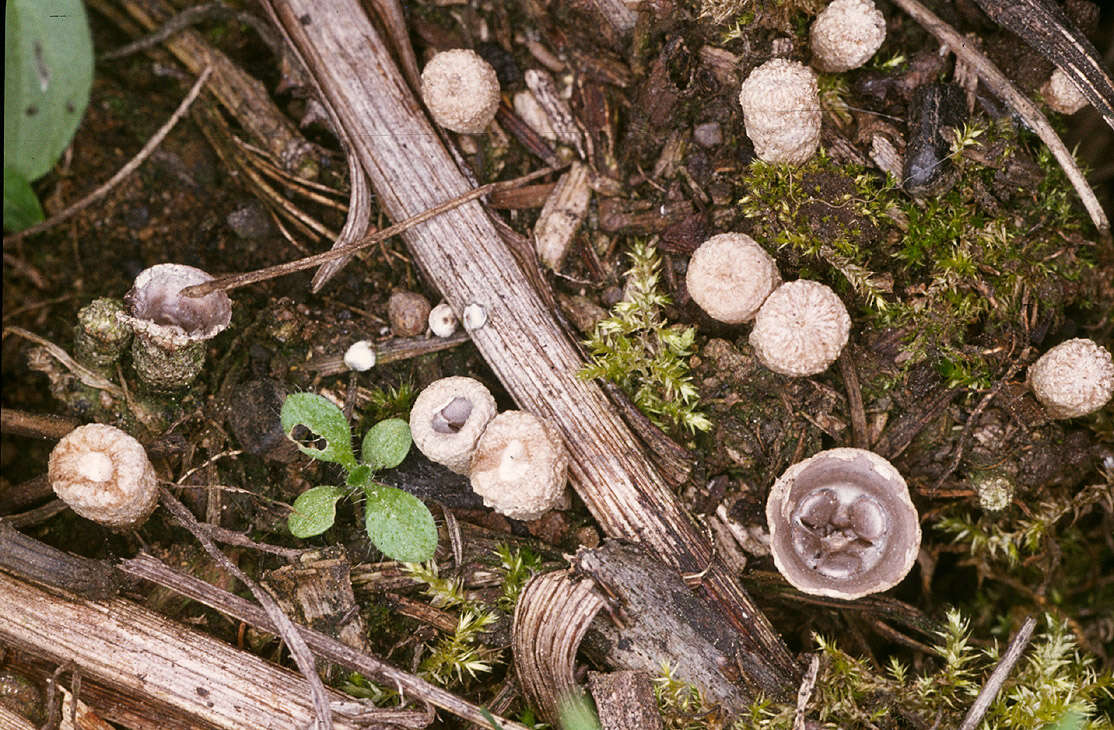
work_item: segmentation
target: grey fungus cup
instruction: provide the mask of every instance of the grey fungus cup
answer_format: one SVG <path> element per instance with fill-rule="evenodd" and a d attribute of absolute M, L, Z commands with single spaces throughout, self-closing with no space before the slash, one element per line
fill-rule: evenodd
<path fill-rule="evenodd" d="M 837 448 L 821 452 L 788 468 L 771 488 L 766 508 L 772 554 L 778 571 L 796 588 L 806 593 L 850 600 L 892 588 L 904 578 L 917 558 L 921 539 L 918 517 L 902 475 L 887 461 L 871 451 L 854 448 Z"/>
<path fill-rule="evenodd" d="M 430 460 L 443 465 L 459 474 L 468 475 L 473 452 L 480 437 L 496 413 L 496 402 L 484 384 L 472 378 L 461 376 L 451 376 L 434 381 L 419 394 L 411 410 L 409 424 L 415 446 Z"/>

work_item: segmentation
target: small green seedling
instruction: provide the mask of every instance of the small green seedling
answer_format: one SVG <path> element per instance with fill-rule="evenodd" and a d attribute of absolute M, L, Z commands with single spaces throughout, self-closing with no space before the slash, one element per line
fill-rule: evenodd
<path fill-rule="evenodd" d="M 91 36 L 82 2 L 78 0 L 11 0 L 5 4 L 4 134 L 4 188 L 3 221 L 5 230 L 21 230 L 43 220 L 43 211 L 30 183 L 46 174 L 55 164 L 71 141 L 87 106 L 92 83 L 94 62 Z"/>
<path fill-rule="evenodd" d="M 431 514 L 426 506 L 411 494 L 378 482 L 373 478 L 376 472 L 398 466 L 406 457 L 412 442 L 408 423 L 395 417 L 375 424 L 364 436 L 358 461 L 353 450 L 351 431 L 341 410 L 322 396 L 310 393 L 296 393 L 287 397 L 281 411 L 281 425 L 288 438 L 294 441 L 302 452 L 316 459 L 339 464 L 347 471 L 346 486 L 318 486 L 305 491 L 295 501 L 288 525 L 294 537 L 305 538 L 318 535 L 331 527 L 335 520 L 337 502 L 355 490 L 362 490 L 365 498 L 365 528 L 371 542 L 389 558 L 404 562 L 420 562 L 432 559 L 437 543 L 437 531 Z M 295 431 L 299 426 L 312 433 L 309 439 L 295 438 Z"/>

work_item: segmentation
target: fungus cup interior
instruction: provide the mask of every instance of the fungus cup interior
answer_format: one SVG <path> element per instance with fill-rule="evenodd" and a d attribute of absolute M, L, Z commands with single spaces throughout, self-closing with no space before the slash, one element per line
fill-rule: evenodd
<path fill-rule="evenodd" d="M 768 509 L 773 553 L 779 570 L 796 587 L 804 592 L 850 599 L 885 590 L 897 584 L 909 571 L 918 549 L 921 535 L 916 511 L 909 500 L 907 487 L 900 474 L 880 458 L 852 450 L 844 454 L 811 459 L 789 470 L 774 487 Z"/>
<path fill-rule="evenodd" d="M 189 266 L 174 264 L 165 264 L 152 267 L 140 273 L 125 299 L 131 314 L 134 318 L 151 322 L 157 325 L 178 328 L 191 337 L 205 338 L 222 330 L 230 323 L 231 311 L 231 301 L 225 292 L 213 292 L 202 297 L 186 297 L 179 295 L 183 288 L 213 280 L 212 276 L 201 270 Z"/>

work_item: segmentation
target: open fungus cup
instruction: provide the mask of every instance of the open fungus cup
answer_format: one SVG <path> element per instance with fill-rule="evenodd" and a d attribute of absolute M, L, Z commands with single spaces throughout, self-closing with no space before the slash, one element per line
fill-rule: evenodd
<path fill-rule="evenodd" d="M 789 468 L 772 487 L 767 504 L 767 517 L 771 540 L 771 551 L 778 571 L 797 589 L 810 594 L 850 600 L 889 589 L 901 581 L 910 570 L 918 553 L 921 537 L 918 517 L 903 477 L 888 461 L 870 451 L 853 448 L 838 448 L 821 452 Z"/>

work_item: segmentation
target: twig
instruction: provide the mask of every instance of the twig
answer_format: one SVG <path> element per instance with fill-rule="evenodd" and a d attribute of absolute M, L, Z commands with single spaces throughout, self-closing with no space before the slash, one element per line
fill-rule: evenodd
<path fill-rule="evenodd" d="M 99 60 L 104 61 L 122 58 L 155 46 L 181 31 L 212 18 L 221 19 L 232 19 L 252 27 L 264 42 L 276 56 L 282 56 L 283 48 L 282 40 L 267 23 L 257 16 L 249 12 L 237 10 L 219 2 L 213 2 L 189 8 L 172 17 L 159 29 L 124 46 L 101 55 Z"/>
<path fill-rule="evenodd" d="M 794 719 L 793 730 L 806 730 L 805 713 L 816 684 L 820 662 L 820 653 L 814 653 L 812 657 L 797 694 L 797 704 Z"/>
<path fill-rule="evenodd" d="M 205 67 L 186 96 L 172 115 L 135 156 L 107 181 L 86 196 L 50 218 L 31 227 L 4 237 L 4 244 L 13 243 L 26 237 L 46 230 L 72 217 L 106 195 L 117 185 L 140 166 L 154 151 L 185 114 L 212 73 L 212 67 Z"/>
<path fill-rule="evenodd" d="M 61 438 L 79 426 L 81 422 L 77 420 L 51 414 L 33 413 L 11 408 L 0 408 L 0 433 L 52 440 Z"/>
<path fill-rule="evenodd" d="M 998 694 L 1015 665 L 1019 660 L 1032 637 L 1036 624 L 1036 619 L 1030 616 L 1025 621 L 1008 646 L 1006 651 L 986 682 L 965 716 L 958 730 L 975 730 L 979 725 L 983 717 Z"/>
<path fill-rule="evenodd" d="M 124 392 L 122 388 L 79 363 L 62 348 L 54 343 L 31 332 L 18 327 L 11 326 L 3 329 L 4 336 L 10 333 L 34 342 L 42 347 L 65 367 L 69 370 L 85 385 L 92 388 L 103 390 L 117 398 L 124 399 Z"/>
<path fill-rule="evenodd" d="M 897 5 L 959 57 L 971 66 L 982 81 L 998 96 L 1013 108 L 1049 148 L 1071 182 L 1095 226 L 1104 238 L 1110 236 L 1110 223 L 1097 198 L 1075 160 L 1045 116 L 1033 102 L 1013 85 L 1011 81 L 984 55 L 952 27 L 934 14 L 918 0 L 893 0 Z"/>
<path fill-rule="evenodd" d="M 443 709 L 460 718 L 474 722 L 485 728 L 492 727 L 480 708 L 446 690 L 368 654 L 364 654 L 335 639 L 315 630 L 298 626 L 297 630 L 315 652 L 324 659 L 344 665 L 384 684 L 399 687 L 401 692 Z M 216 587 L 190 575 L 174 570 L 152 556 L 142 555 L 122 561 L 117 566 L 121 572 L 150 581 L 201 603 L 262 631 L 276 632 L 275 624 L 265 612 L 245 599 Z M 527 730 L 522 724 L 496 717 L 497 724 L 505 730 Z"/>
<path fill-rule="evenodd" d="M 185 528 L 190 531 L 214 561 L 248 587 L 287 646 L 293 659 L 310 686 L 317 720 L 322 730 L 332 730 L 333 726 L 329 698 L 320 677 L 317 673 L 314 658 L 297 628 L 281 609 L 274 598 L 236 566 L 211 540 L 207 531 L 198 522 L 191 512 L 163 486 L 160 490 L 160 502 L 177 520 Z"/>
<path fill-rule="evenodd" d="M 839 365 L 846 389 L 854 442 L 855 447 L 864 449 L 869 448 L 869 436 L 860 384 L 856 367 L 849 348 L 845 346 L 839 358 Z"/>
<path fill-rule="evenodd" d="M 424 211 L 403 221 L 363 237 L 350 245 L 271 267 L 250 272 L 222 277 L 183 289 L 180 294 L 191 297 L 200 297 L 219 290 L 226 291 L 315 267 L 324 263 L 349 256 L 356 251 L 371 247 L 381 241 L 401 233 L 432 218 L 493 192 L 518 186 L 559 170 L 563 167 L 544 168 L 514 179 L 486 184 Z"/>

